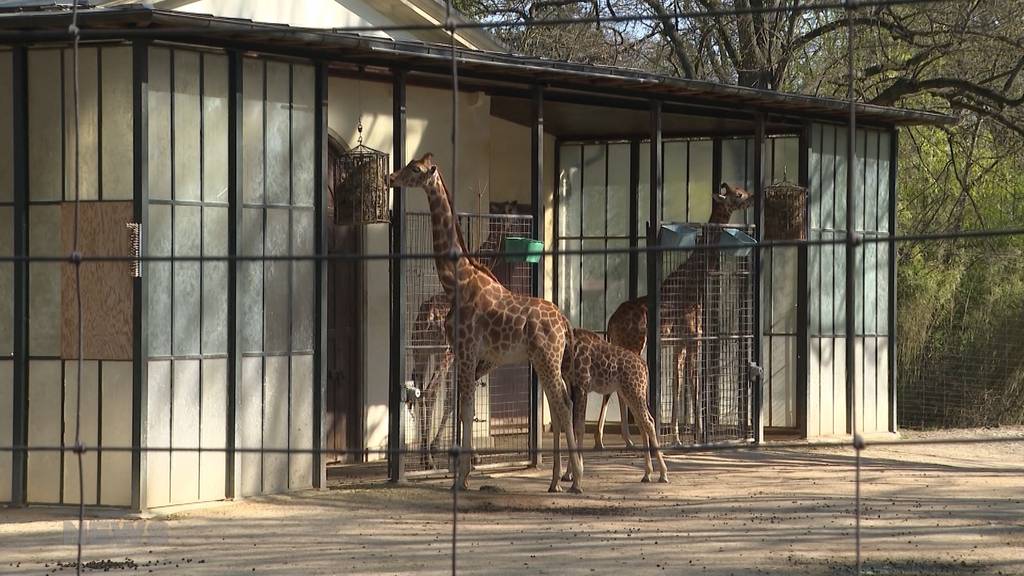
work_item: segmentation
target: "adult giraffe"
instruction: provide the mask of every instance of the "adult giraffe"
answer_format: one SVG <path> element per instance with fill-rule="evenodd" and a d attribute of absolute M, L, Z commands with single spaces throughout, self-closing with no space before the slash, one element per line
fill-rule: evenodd
<path fill-rule="evenodd" d="M 516 295 L 503 286 L 487 268 L 466 255 L 465 242 L 455 220 L 454 205 L 430 153 L 389 175 L 389 185 L 398 188 L 422 188 L 426 194 L 429 203 L 435 264 L 441 285 L 453 304 L 445 323 L 449 340 L 454 346 L 462 450 L 471 452 L 473 448 L 472 424 L 474 419 L 476 382 L 496 366 L 528 360 L 537 374 L 548 402 L 555 432 L 564 431 L 570 453 L 570 467 L 573 473 L 572 492 L 581 492 L 581 461 L 572 427 L 572 404 L 569 389 L 562 373 L 562 357 L 572 353 L 572 327 L 556 305 L 543 299 Z M 461 458 L 454 489 L 467 489 L 471 458 Z M 560 492 L 558 467 L 554 465 L 550 492 Z"/>
<path fill-rule="evenodd" d="M 660 333 L 662 337 L 672 337 L 682 342 L 673 350 L 676 369 L 673 373 L 671 424 L 674 444 L 680 444 L 679 419 L 682 404 L 679 397 L 685 380 L 691 384 L 693 392 L 694 434 L 699 437 L 701 424 L 697 380 L 697 370 L 701 347 L 706 280 L 707 276 L 717 271 L 720 265 L 717 250 L 697 250 L 680 266 L 666 276 L 659 288 L 662 297 L 661 306 L 667 313 L 661 315 Z M 608 340 L 639 355 L 646 344 L 648 311 L 646 295 L 622 303 L 610 317 L 607 328 Z M 718 192 L 712 194 L 712 211 L 708 223 L 712 225 L 701 238 L 701 244 L 716 245 L 722 232 L 721 226 L 729 222 L 733 213 L 748 207 L 753 199 L 753 194 L 740 187 L 734 187 L 723 181 Z M 603 398 L 599 420 L 603 424 L 610 394 Z M 601 430 L 600 425 L 594 439 L 599 442 Z M 623 426 L 627 436 L 629 426 Z"/>

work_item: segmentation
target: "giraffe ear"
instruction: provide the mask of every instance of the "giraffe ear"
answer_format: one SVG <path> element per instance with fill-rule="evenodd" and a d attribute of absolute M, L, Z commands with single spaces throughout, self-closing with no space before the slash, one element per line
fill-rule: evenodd
<path fill-rule="evenodd" d="M 435 174 L 437 170 L 437 166 L 435 165 L 431 165 L 428 171 L 429 174 L 431 175 Z"/>
<path fill-rule="evenodd" d="M 433 157 L 432 153 L 428 153 L 430 152 L 424 154 L 422 158 L 420 160 L 421 163 L 428 165 L 433 165 Z"/>

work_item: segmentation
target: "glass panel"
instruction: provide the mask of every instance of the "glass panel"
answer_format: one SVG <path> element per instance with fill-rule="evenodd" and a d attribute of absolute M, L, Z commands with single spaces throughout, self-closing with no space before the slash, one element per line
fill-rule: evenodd
<path fill-rule="evenodd" d="M 227 280 L 228 262 L 202 262 L 203 276 L 202 282 L 203 298 L 202 308 L 203 324 L 202 350 L 204 354 L 219 354 L 226 353 L 227 319 L 227 297 L 228 291 Z M 222 256 L 227 255 L 228 208 L 204 207 L 203 212 L 203 254 L 207 256 Z"/>
<path fill-rule="evenodd" d="M 0 263 L 0 359 L 13 353 L 13 262 Z M 13 208 L 8 206 L 0 206 L 0 256 L 13 256 Z"/>
<path fill-rule="evenodd" d="M 834 290 L 836 257 L 842 257 L 842 248 L 831 244 L 820 247 L 823 258 L 821 264 L 821 280 L 822 318 L 821 325 L 823 334 L 834 334 L 836 330 L 836 320 L 841 317 L 843 304 L 834 300 Z M 838 236 L 830 232 L 825 232 L 821 236 L 826 239 L 832 239 Z M 836 310 L 836 306 L 841 307 Z"/>
<path fill-rule="evenodd" d="M 889 223 L 890 195 L 892 192 L 890 185 L 891 149 L 891 134 L 881 133 L 879 140 L 879 148 L 878 153 L 879 157 L 878 170 L 878 231 L 889 232 Z"/>
<path fill-rule="evenodd" d="M 146 264 L 145 275 L 148 291 L 148 343 L 151 356 L 171 355 L 171 331 L 166 328 L 171 325 L 172 313 L 172 287 L 173 277 L 171 269 L 172 263 L 165 261 L 153 261 Z M 172 207 L 167 205 L 149 204 L 149 229 L 146 235 L 146 254 L 152 256 L 170 256 L 172 243 L 171 213 Z"/>
<path fill-rule="evenodd" d="M 864 308 L 865 302 L 865 259 L 866 245 L 861 245 L 855 249 L 855 289 L 854 300 L 855 326 L 856 334 L 860 335 L 864 333 L 865 323 L 865 312 Z"/>
<path fill-rule="evenodd" d="M 821 195 L 819 226 L 823 229 L 835 229 L 834 217 L 835 205 L 835 180 L 837 175 L 835 171 L 835 126 L 822 126 L 822 137 L 820 155 Z"/>
<path fill-rule="evenodd" d="M 605 222 L 607 213 L 606 184 L 606 150 L 604 145 L 586 145 L 583 151 L 583 186 L 582 199 L 583 221 L 582 228 L 584 236 L 605 236 Z"/>
<path fill-rule="evenodd" d="M 868 243 L 864 245 L 865 256 L 864 267 L 864 282 L 865 286 L 864 299 L 864 312 L 865 316 L 864 327 L 866 334 L 875 334 L 877 330 L 878 295 L 877 276 L 877 250 L 879 246 L 877 243 Z"/>
<path fill-rule="evenodd" d="M 264 142 L 266 147 L 266 168 L 267 204 L 288 204 L 290 200 L 290 168 L 289 164 L 290 142 L 290 65 L 283 63 L 270 61 L 266 67 L 266 133 Z"/>
<path fill-rule="evenodd" d="M 203 200 L 207 202 L 228 202 L 228 63 L 226 55 L 203 54 L 202 128 L 203 152 Z"/>
<path fill-rule="evenodd" d="M 646 238 L 647 234 L 647 224 L 650 219 L 650 144 L 646 142 L 639 143 L 638 180 L 638 189 L 637 193 L 638 211 L 638 238 Z"/>
<path fill-rule="evenodd" d="M 799 175 L 799 138 L 795 137 L 778 137 L 770 140 L 773 144 L 772 171 L 772 181 L 780 181 L 797 182 Z"/>
<path fill-rule="evenodd" d="M 199 91 L 200 59 L 198 53 L 181 50 L 174 50 L 174 99 L 173 103 L 174 175 L 174 199 L 179 200 L 201 200 L 201 107 Z"/>
<path fill-rule="evenodd" d="M 12 144 L 13 146 L 12 120 L 13 110 L 12 89 L 0 90 L 0 203 L 13 201 Z M 12 57 L 10 52 L 0 52 L 0 86 L 12 87 Z"/>
<path fill-rule="evenodd" d="M 810 334 L 817 335 L 823 333 L 822 320 L 822 302 L 825 290 L 831 290 L 831 285 L 825 286 L 822 281 L 822 258 L 824 246 L 808 246 L 808 264 L 809 268 L 808 283 L 810 295 L 809 304 Z M 812 229 L 809 237 L 811 241 L 822 239 L 822 232 Z M 779 281 L 773 278 L 773 282 Z"/>
<path fill-rule="evenodd" d="M 878 311 L 877 328 L 877 332 L 882 335 L 888 335 L 889 307 L 889 284 L 890 280 L 889 269 L 889 244 L 878 244 L 877 251 L 877 307 Z"/>
<path fill-rule="evenodd" d="M 629 289 L 629 256 L 627 253 L 607 254 L 607 270 L 606 311 L 607 315 L 602 329 L 607 326 L 607 321 L 621 303 L 628 299 Z M 623 249 L 628 248 L 630 242 L 626 239 L 609 239 L 607 243 L 608 249 Z"/>
<path fill-rule="evenodd" d="M 29 354 L 33 356 L 60 356 L 61 350 L 62 294 L 62 265 L 58 263 L 30 263 L 28 295 L 29 301 Z M 56 256 L 62 254 L 61 233 L 61 207 L 57 205 L 38 205 L 29 207 L 29 256 Z"/>
<path fill-rule="evenodd" d="M 605 304 L 606 279 L 605 264 L 605 254 L 583 255 L 583 266 L 581 280 L 581 296 L 582 314 L 580 327 L 596 331 L 604 331 L 605 327 L 604 321 L 606 317 Z M 605 240 L 583 240 L 583 250 L 604 250 Z"/>
<path fill-rule="evenodd" d="M 750 139 L 727 139 L 722 141 L 722 180 L 748 189 L 749 167 L 750 161 L 748 151 Z M 747 221 L 747 211 L 733 213 L 730 221 L 734 223 L 743 223 Z"/>
<path fill-rule="evenodd" d="M 172 364 L 172 378 L 171 403 L 172 409 L 170 446 L 178 448 L 199 448 L 201 396 L 200 375 L 200 360 L 175 360 Z M 199 453 L 195 451 L 177 451 L 170 453 L 171 487 L 171 503 L 190 503 L 198 500 Z"/>
<path fill-rule="evenodd" d="M 204 359 L 202 365 L 202 385 L 201 398 L 202 406 L 200 426 L 200 446 L 204 448 L 226 448 L 227 414 L 227 359 Z M 213 452 L 205 452 L 200 455 L 199 471 L 200 475 L 200 500 L 206 501 L 224 498 L 225 484 L 225 459 L 223 453 Z"/>
<path fill-rule="evenodd" d="M 241 319 L 241 348 L 243 352 L 257 352 L 263 350 L 263 305 L 264 263 L 259 261 L 242 261 L 239 265 L 239 292 Z M 241 254 L 248 256 L 263 256 L 263 210 L 245 208 L 243 212 L 242 241 Z"/>
<path fill-rule="evenodd" d="M 288 448 L 289 392 L 289 356 L 267 357 L 265 361 L 265 383 L 263 405 L 263 447 L 280 450 Z M 287 466 L 288 454 L 279 452 L 263 454 L 263 492 L 268 493 L 279 492 L 287 489 L 288 473 Z"/>
<path fill-rule="evenodd" d="M 81 48 L 79 56 L 79 115 L 80 129 L 79 142 L 81 153 L 78 158 L 79 170 L 79 181 L 81 188 L 80 198 L 87 200 L 98 200 L 98 88 L 97 84 L 98 64 L 98 54 L 96 48 Z M 64 49 L 64 94 L 65 174 L 64 199 L 72 201 L 75 197 L 75 159 L 74 137 L 75 125 L 74 120 L 73 77 L 74 73 L 72 51 Z"/>
<path fill-rule="evenodd" d="M 581 200 L 581 147 L 577 145 L 563 145 L 560 151 L 561 174 L 559 195 L 560 210 L 559 235 L 564 236 L 580 236 Z"/>
<path fill-rule="evenodd" d="M 629 236 L 630 179 L 630 144 L 611 144 L 608 149 L 608 192 L 607 231 L 609 235 Z"/>
<path fill-rule="evenodd" d="M 31 201 L 58 200 L 62 199 L 63 172 L 61 165 L 62 159 L 61 54 L 60 50 L 28 50 L 28 99 L 30 103 L 28 122 L 29 144 L 29 193 Z"/>
<path fill-rule="evenodd" d="M 171 438 L 171 360 L 148 362 L 147 415 L 147 445 L 153 447 L 170 446 Z M 155 506 L 167 504 L 170 496 L 170 453 L 155 451 L 147 454 L 147 472 L 145 476 L 147 500 L 147 506 Z"/>
<path fill-rule="evenodd" d="M 13 408 L 13 361 L 0 359 L 0 445 L 9 446 L 14 445 L 13 432 L 13 423 L 14 419 Z M 12 451 L 0 452 L 0 502 L 9 502 L 11 498 L 11 481 Z M 5 56 L 0 52 L 0 60 Z"/>
<path fill-rule="evenodd" d="M 315 148 L 315 135 L 314 69 L 310 65 L 293 65 L 292 120 L 291 132 L 292 142 L 292 204 L 303 206 L 312 206 L 314 198 L 314 167 L 317 156 Z"/>
<path fill-rule="evenodd" d="M 713 173 L 713 144 L 710 140 L 692 141 L 689 146 L 689 168 L 688 172 L 689 180 L 689 214 L 688 218 L 690 222 L 703 223 L 709 220 L 711 213 L 711 196 L 717 189 L 717 185 L 712 183 Z"/>
<path fill-rule="evenodd" d="M 315 384 L 313 377 L 313 355 L 303 355 L 291 358 L 291 396 L 290 407 L 289 448 L 296 450 L 308 450 L 313 448 L 313 392 Z M 289 456 L 289 488 L 293 489 L 310 487 L 312 483 L 313 464 L 312 455 L 308 453 L 296 453 Z"/>
<path fill-rule="evenodd" d="M 195 261 L 175 261 L 173 265 L 174 272 L 173 325 L 174 329 L 173 350 L 175 355 L 199 354 L 201 300 L 200 263 Z M 201 256 L 201 208 L 197 206 L 179 206 L 174 207 L 174 256 Z"/>
<path fill-rule="evenodd" d="M 315 265 L 312 260 L 292 262 L 293 281 L 292 286 L 292 350 L 310 351 L 313 347 L 315 288 Z M 314 251 L 314 211 L 297 209 L 293 211 L 294 226 L 292 243 L 294 255 L 312 255 Z"/>
<path fill-rule="evenodd" d="M 672 222 L 686 222 L 687 215 L 687 142 L 666 142 L 664 146 L 664 179 L 662 220 Z"/>
<path fill-rule="evenodd" d="M 847 201 L 847 160 L 846 156 L 848 147 L 848 130 L 843 127 L 836 127 L 835 153 L 836 157 L 835 170 L 835 198 L 834 221 L 836 230 L 843 231 L 847 229 L 846 221 L 847 215 L 846 205 Z"/>
<path fill-rule="evenodd" d="M 124 416 L 132 413 L 133 397 L 133 367 L 131 362 L 108 362 L 102 362 L 102 415 L 101 436 L 103 444 L 107 446 L 130 446 L 132 441 L 132 418 Z M 132 482 L 131 477 L 131 452 L 104 452 L 101 459 L 101 470 L 100 503 L 106 505 L 130 506 Z"/>
<path fill-rule="evenodd" d="M 55 446 L 60 444 L 63 418 L 61 401 L 62 397 L 62 370 L 60 361 L 29 361 L 28 376 L 28 446 Z M 28 451 L 27 456 L 27 498 L 30 503 L 56 503 L 60 501 L 60 485 L 61 481 L 60 466 L 61 456 L 60 452 L 44 451 Z"/>
<path fill-rule="evenodd" d="M 856 169 L 854 203 L 854 214 L 855 230 L 860 231 L 864 231 L 866 202 L 865 200 L 867 180 L 866 172 L 867 164 L 866 160 L 867 140 L 865 131 L 858 130 L 856 136 Z"/>
<path fill-rule="evenodd" d="M 580 283 L 580 254 L 568 254 L 560 256 L 559 269 L 560 274 L 559 283 L 559 297 L 562 309 L 574 326 L 580 326 L 580 301 L 579 297 Z M 580 240 L 560 240 L 560 250 L 579 250 L 581 245 Z"/>
<path fill-rule="evenodd" d="M 796 248 L 777 248 L 773 250 L 772 267 L 772 332 L 777 333 L 795 333 L 797 328 L 796 316 L 797 272 L 797 253 Z"/>
<path fill-rule="evenodd" d="M 102 94 L 101 112 L 102 116 L 101 134 L 102 158 L 101 174 L 102 180 L 102 192 L 104 200 L 131 200 L 133 196 L 133 116 L 132 51 L 131 47 L 106 47 L 101 50 L 102 72 L 100 83 Z"/>
<path fill-rule="evenodd" d="M 266 352 L 281 352 L 289 350 L 289 277 L 290 263 L 286 261 L 267 261 L 265 265 L 266 275 L 265 316 Z M 287 256 L 289 251 L 289 209 L 267 209 L 266 256 Z"/>
<path fill-rule="evenodd" d="M 846 253 L 846 249 L 844 245 L 833 245 L 833 256 L 832 261 L 834 296 L 834 331 L 836 335 L 842 336 L 846 334 L 845 316 L 846 312 L 845 300 L 846 296 Z M 842 238 L 842 234 L 838 233 L 833 235 L 834 238 Z"/>
<path fill-rule="evenodd" d="M 643 252 L 639 252 L 637 255 L 637 267 L 638 271 L 637 280 L 637 292 L 638 296 L 644 296 L 647 292 L 647 253 Z M 636 245 L 641 249 L 647 246 L 646 239 L 641 238 Z"/>
<path fill-rule="evenodd" d="M 151 199 L 170 199 L 172 167 L 171 138 L 170 51 L 162 48 L 149 48 L 148 119 L 148 191 Z"/>
<path fill-rule="evenodd" d="M 822 164 L 826 161 L 823 159 L 822 132 L 823 127 L 819 125 L 811 125 L 811 147 L 809 151 L 809 168 L 808 172 L 809 182 L 809 210 L 810 226 L 812 230 L 821 230 L 823 226 L 822 213 L 823 194 L 822 189 Z"/>
<path fill-rule="evenodd" d="M 264 200 L 264 148 L 263 144 L 264 102 L 264 64 L 260 60 L 243 59 L 243 171 L 242 179 L 243 199 L 245 203 L 263 204 Z"/>
<path fill-rule="evenodd" d="M 242 378 L 239 384 L 237 414 L 238 446 L 249 450 L 262 448 L 263 380 L 263 359 L 259 357 L 243 357 L 241 361 Z M 239 454 L 241 492 L 243 496 L 258 494 L 261 488 L 262 458 L 258 452 L 249 451 Z"/>
<path fill-rule="evenodd" d="M 865 231 L 878 231 L 878 197 L 879 193 L 878 184 L 878 139 L 879 133 L 875 131 L 870 131 L 866 133 L 867 147 L 866 154 L 865 203 Z"/>
<path fill-rule="evenodd" d="M 78 391 L 77 362 L 67 360 L 64 364 L 63 393 L 63 446 L 74 445 L 76 428 L 78 426 L 81 440 L 86 446 L 98 444 L 99 384 L 98 361 L 84 361 L 81 379 L 80 406 Z M 63 503 L 68 504 L 78 504 L 79 490 L 78 457 L 71 450 L 63 453 L 64 463 L 63 488 L 64 492 Z M 92 505 L 96 504 L 97 486 L 97 453 L 89 451 L 82 456 L 82 472 L 85 504 Z M 78 424 L 76 407 L 80 407 L 83 416 Z"/>

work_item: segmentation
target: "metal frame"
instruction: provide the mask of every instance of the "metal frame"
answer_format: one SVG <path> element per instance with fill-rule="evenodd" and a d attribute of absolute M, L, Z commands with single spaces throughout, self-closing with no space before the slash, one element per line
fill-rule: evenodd
<path fill-rule="evenodd" d="M 898 384 L 897 343 L 897 261 L 898 251 L 896 242 L 890 240 L 885 247 L 888 251 L 888 314 L 887 318 L 888 326 L 888 383 L 889 405 L 889 432 L 897 433 L 899 427 L 897 408 L 897 388 Z M 890 238 L 896 236 L 898 223 L 897 212 L 897 166 L 899 155 L 899 131 L 895 129 L 890 132 L 889 195 L 889 210 L 888 217 Z"/>
<path fill-rule="evenodd" d="M 660 412 L 661 401 L 660 336 L 660 299 L 659 288 L 661 253 L 652 250 L 647 252 L 647 302 L 648 306 L 647 335 L 647 357 L 649 388 L 648 406 L 655 418 L 656 426 L 660 427 L 661 423 Z M 649 221 L 647 229 L 647 247 L 657 246 L 659 240 L 660 220 L 660 200 L 662 196 L 662 102 L 654 100 L 650 106 L 650 184 Z"/>
<path fill-rule="evenodd" d="M 394 259 L 390 261 L 391 299 L 390 313 L 389 392 L 388 476 L 391 482 L 400 482 L 405 480 L 404 460 L 400 452 L 403 447 L 404 433 L 402 408 L 403 382 L 405 375 L 405 352 L 403 344 L 404 333 L 403 310 L 405 303 L 405 293 L 403 273 L 401 260 Z M 396 171 L 404 167 L 406 151 L 406 70 L 396 69 L 393 73 L 393 166 Z M 393 194 L 393 202 L 391 218 L 391 253 L 402 254 L 404 244 L 403 231 L 405 216 L 405 206 L 403 190 L 395 188 Z"/>
<path fill-rule="evenodd" d="M 797 249 L 797 310 L 796 407 L 797 429 L 802 438 L 808 437 L 808 422 L 810 359 L 810 303 L 811 294 L 809 284 L 809 253 L 807 244 L 800 244 Z M 799 135 L 798 151 L 799 165 L 798 184 L 810 192 L 809 171 L 809 163 L 811 136 L 811 123 L 806 123 Z M 808 197 L 804 204 L 804 219 L 805 237 L 810 239 L 810 202 Z"/>
<path fill-rule="evenodd" d="M 312 482 L 314 488 L 326 488 L 326 461 L 322 451 L 327 446 L 324 425 L 326 418 L 327 367 L 326 363 L 327 337 L 326 311 L 327 307 L 327 261 L 319 260 L 314 264 L 315 294 L 313 328 L 313 379 L 314 391 L 312 397 L 313 447 L 317 449 L 312 455 L 313 471 Z M 314 123 L 315 129 L 314 146 L 318 161 L 314 162 L 314 225 L 315 233 L 314 254 L 326 254 L 327 242 L 326 211 L 327 203 L 324 178 L 327 172 L 328 150 L 328 134 L 327 111 L 328 102 L 326 64 L 316 61 L 314 87 Z"/>
<path fill-rule="evenodd" d="M 759 243 L 763 240 L 764 216 L 763 190 L 764 166 L 763 150 L 765 139 L 765 123 L 763 114 L 756 114 L 755 119 L 753 179 L 754 187 L 754 239 Z M 756 245 L 753 251 L 752 273 L 753 293 L 753 314 L 752 323 L 753 339 L 752 362 L 757 366 L 762 366 L 761 352 L 763 341 L 761 317 L 762 309 L 762 256 L 760 246 Z M 752 378 L 752 428 L 754 443 L 761 443 L 764 439 L 764 422 L 762 416 L 764 378 Z"/>
<path fill-rule="evenodd" d="M 149 80 L 149 41 L 136 41 L 132 43 L 133 75 L 133 172 L 134 219 L 141 226 L 143 251 L 145 236 L 148 232 L 149 191 L 148 186 L 148 102 Z M 133 327 L 135 338 L 133 345 L 133 446 L 139 448 L 147 443 L 148 366 L 148 298 L 145 281 L 145 264 L 139 263 L 143 274 L 133 280 Z M 146 489 L 147 453 L 137 449 L 132 451 L 132 480 L 131 509 L 138 511 L 143 509 L 147 498 Z"/>
<path fill-rule="evenodd" d="M 629 248 L 634 249 L 639 247 L 639 200 L 638 195 L 639 191 L 640 163 L 640 141 L 633 138 L 630 142 L 630 171 L 629 196 L 630 203 L 629 208 Z M 637 299 L 639 280 L 639 255 L 635 252 L 630 252 L 629 257 L 628 297 L 630 301 Z"/>
<path fill-rule="evenodd" d="M 532 108 L 533 124 L 531 128 L 531 206 L 534 239 L 544 242 L 544 225 L 542 199 L 544 172 L 544 91 L 542 86 L 533 86 Z M 530 368 L 530 387 L 529 394 L 531 422 L 529 428 L 530 465 L 537 466 L 541 464 L 542 458 L 540 451 L 542 434 L 543 414 L 540 387 L 536 371 Z M 535 297 L 543 297 L 542 288 L 546 259 L 541 259 L 532 276 L 531 294 Z"/>
<path fill-rule="evenodd" d="M 242 158 L 243 140 L 242 123 L 244 103 L 242 57 L 239 51 L 231 51 L 227 54 L 229 59 L 228 86 L 229 101 L 228 112 L 228 172 L 229 216 L 228 254 L 233 257 L 238 255 L 243 217 L 242 200 L 243 165 Z M 238 320 L 239 289 L 238 282 L 239 261 L 233 261 L 228 268 L 228 305 L 227 316 L 229 325 L 227 342 L 229 358 L 227 377 L 226 448 L 225 493 L 226 498 L 235 498 L 239 492 L 240 475 L 235 473 L 239 464 L 235 451 L 237 436 L 237 406 L 238 392 L 242 371 L 239 344 L 241 337 L 241 326 Z"/>
<path fill-rule="evenodd" d="M 12 140 L 14 243 L 14 255 L 28 255 L 28 78 L 27 51 L 24 46 L 15 46 L 12 52 Z M 28 292 L 28 262 L 18 260 L 14 263 L 13 374 L 13 445 L 27 445 L 28 433 L 28 370 L 28 334 L 27 330 Z M 27 498 L 27 452 L 15 451 L 12 455 L 11 505 L 25 506 Z"/>

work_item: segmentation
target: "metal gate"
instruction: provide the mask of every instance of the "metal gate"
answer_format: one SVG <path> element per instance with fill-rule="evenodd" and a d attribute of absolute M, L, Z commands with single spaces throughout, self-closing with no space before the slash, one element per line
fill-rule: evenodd
<path fill-rule="evenodd" d="M 696 245 L 719 245 L 721 248 L 663 252 L 662 261 L 664 279 L 661 290 L 661 400 L 657 417 L 662 445 L 700 444 L 752 439 L 752 390 L 750 371 L 754 341 L 754 286 L 752 274 L 753 249 L 729 242 L 736 232 L 752 236 L 754 227 L 706 225 L 698 227 Z"/>
<path fill-rule="evenodd" d="M 450 306 L 439 282 L 433 258 L 403 260 L 406 297 L 404 342 L 406 371 L 405 380 L 420 391 L 419 398 L 406 403 L 401 415 L 404 426 L 403 448 L 411 451 L 405 457 L 405 470 L 410 473 L 423 473 L 449 469 L 446 451 L 452 446 L 456 425 L 452 410 L 455 400 L 451 351 L 444 332 L 444 322 Z M 521 463 L 529 460 L 530 400 L 531 367 L 525 363 L 498 367 L 478 383 L 473 430 L 474 448 L 501 452 L 474 459 L 474 465 Z M 506 236 L 529 237 L 532 233 L 532 217 L 528 215 L 504 214 L 461 214 L 457 217 L 469 251 L 480 254 L 476 260 L 490 268 L 497 278 L 515 294 L 530 295 L 534 270 L 530 263 L 505 260 L 500 254 Z M 432 251 L 430 213 L 407 213 L 404 222 L 405 252 L 424 254 Z"/>

